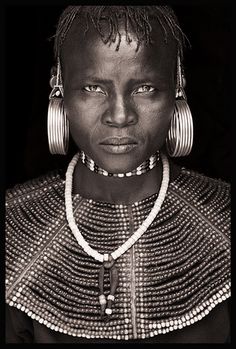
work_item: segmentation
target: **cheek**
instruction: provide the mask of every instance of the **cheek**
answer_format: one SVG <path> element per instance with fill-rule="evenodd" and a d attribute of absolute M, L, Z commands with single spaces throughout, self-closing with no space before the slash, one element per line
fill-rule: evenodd
<path fill-rule="evenodd" d="M 141 120 L 139 124 L 145 134 L 148 136 L 149 140 L 158 139 L 160 143 L 163 143 L 167 135 L 170 123 L 174 110 L 174 104 L 175 100 L 173 96 L 168 96 L 168 97 L 153 101 L 145 106 L 146 105 L 139 106 L 139 113 Z"/>
<path fill-rule="evenodd" d="M 69 121 L 70 132 L 71 136 L 75 143 L 78 148 L 86 150 L 88 146 L 89 142 L 89 138 L 91 134 L 91 130 L 95 127 L 96 121 L 96 111 L 93 105 L 88 108 L 87 104 L 83 103 L 79 98 L 68 96 L 65 95 L 64 102 L 64 106 L 68 121 Z"/>
<path fill-rule="evenodd" d="M 67 117 L 70 124 L 71 129 L 72 133 L 77 131 L 81 134 L 91 132 L 93 128 L 95 128 L 99 118 L 98 113 L 98 109 L 95 103 L 89 103 L 82 98 L 75 96 L 65 96 L 64 101 L 64 105 Z"/>
<path fill-rule="evenodd" d="M 64 105 L 67 116 L 69 122 L 77 124 L 78 123 L 86 124 L 91 120 L 92 122 L 93 118 L 91 116 L 95 115 L 95 110 L 96 110 L 94 105 L 89 105 L 81 98 L 76 96 L 66 96 L 65 94 L 64 101 Z M 87 116 L 89 115 L 90 117 Z"/>

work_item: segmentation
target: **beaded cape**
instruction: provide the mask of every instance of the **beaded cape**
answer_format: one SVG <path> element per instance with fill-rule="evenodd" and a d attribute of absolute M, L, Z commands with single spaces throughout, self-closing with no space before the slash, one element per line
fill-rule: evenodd
<path fill-rule="evenodd" d="M 100 315 L 98 273 L 101 264 L 86 254 L 78 244 L 68 226 L 65 215 L 64 192 L 65 180 L 58 171 L 17 186 L 7 191 L 6 200 L 6 303 L 19 309 L 33 319 L 55 331 L 78 337 L 120 339 L 125 340 L 151 337 L 188 326 L 202 319 L 219 303 L 230 297 L 230 186 L 226 183 L 182 168 L 177 178 L 170 183 L 165 199 L 159 213 L 144 235 L 123 255 L 116 262 L 120 272 L 120 278 L 113 307 L 113 314 L 108 322 L 101 321 Z M 83 198 L 76 193 L 73 197 L 74 214 L 76 222 L 82 234 L 91 247 L 102 253 L 111 253 L 125 242 L 142 223 L 152 208 L 158 194 L 155 194 L 131 205 L 116 205 Z M 104 294 L 109 295 L 109 279 L 108 274 L 104 281 Z"/>

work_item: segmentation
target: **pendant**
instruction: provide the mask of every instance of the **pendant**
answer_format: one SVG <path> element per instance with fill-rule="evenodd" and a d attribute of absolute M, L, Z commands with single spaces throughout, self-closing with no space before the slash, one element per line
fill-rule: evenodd
<path fill-rule="evenodd" d="M 115 292 L 117 288 L 119 280 L 119 274 L 118 269 L 115 264 L 115 260 L 113 259 L 111 255 L 108 255 L 108 260 L 104 262 L 99 271 L 99 300 L 101 308 L 101 316 L 102 320 L 106 322 L 109 321 L 110 317 L 112 313 L 112 303 L 114 302 L 115 296 Z M 104 278 L 105 270 L 109 270 L 110 288 L 110 292 L 106 299 L 106 297 L 104 294 Z"/>

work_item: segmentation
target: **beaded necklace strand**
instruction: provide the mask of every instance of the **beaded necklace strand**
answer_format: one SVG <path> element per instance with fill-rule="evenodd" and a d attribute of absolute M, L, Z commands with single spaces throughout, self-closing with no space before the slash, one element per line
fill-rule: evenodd
<path fill-rule="evenodd" d="M 66 174 L 65 187 L 65 205 L 68 224 L 78 243 L 87 254 L 103 264 L 100 269 L 99 274 L 99 290 L 100 288 L 99 300 L 101 307 L 101 316 L 104 317 L 104 313 L 107 315 L 106 320 L 112 313 L 111 305 L 114 300 L 114 296 L 118 283 L 119 276 L 117 267 L 115 265 L 115 260 L 122 256 L 122 255 L 134 245 L 147 230 L 159 212 L 167 191 L 169 182 L 169 163 L 167 157 L 161 152 L 161 156 L 163 167 L 163 173 L 161 185 L 158 196 L 151 211 L 144 221 L 128 240 L 117 249 L 110 254 L 102 254 L 92 248 L 91 248 L 78 229 L 73 213 L 72 187 L 73 183 L 73 173 L 76 165 L 81 155 L 80 153 L 76 153 L 69 164 Z M 104 287 L 104 275 L 105 269 L 109 269 L 110 275 L 110 293 L 107 298 L 108 302 L 107 308 L 106 305 L 107 301 L 103 291 Z"/>
<path fill-rule="evenodd" d="M 80 157 L 83 164 L 92 171 L 96 173 L 111 177 L 120 177 L 120 178 L 124 177 L 128 177 L 136 175 L 141 175 L 148 172 L 156 166 L 159 160 L 159 151 L 158 151 L 140 165 L 134 170 L 126 173 L 110 173 L 107 171 L 98 166 L 91 158 L 82 151 L 81 150 L 81 155 Z"/>

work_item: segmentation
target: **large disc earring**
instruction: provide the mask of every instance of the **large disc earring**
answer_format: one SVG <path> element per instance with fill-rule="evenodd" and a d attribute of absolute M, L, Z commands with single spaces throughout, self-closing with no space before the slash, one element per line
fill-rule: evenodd
<path fill-rule="evenodd" d="M 51 154 L 60 154 L 64 155 L 67 153 L 69 142 L 69 125 L 64 108 L 63 95 L 63 88 L 61 82 L 60 71 L 60 67 L 58 62 L 57 75 L 51 77 L 50 83 L 52 90 L 49 97 L 49 102 L 47 120 L 47 125 L 48 139 L 49 149 Z"/>
<path fill-rule="evenodd" d="M 177 81 L 176 98 L 175 106 L 174 111 L 172 118 L 166 141 L 166 145 L 168 153 L 171 157 L 179 157 L 188 155 L 191 151 L 193 143 L 193 121 L 191 112 L 187 102 L 186 97 L 184 90 L 184 78 L 181 72 L 180 59 L 178 55 L 178 77 Z"/>

